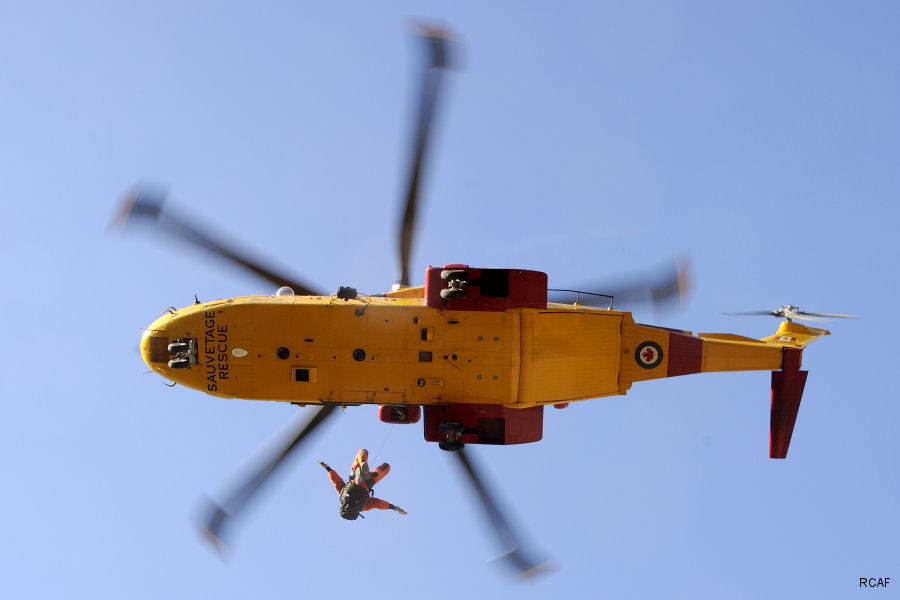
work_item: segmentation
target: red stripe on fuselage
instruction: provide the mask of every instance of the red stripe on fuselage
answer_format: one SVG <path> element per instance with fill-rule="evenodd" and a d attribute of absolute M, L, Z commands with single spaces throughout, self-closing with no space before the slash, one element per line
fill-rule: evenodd
<path fill-rule="evenodd" d="M 668 359 L 668 365 L 667 376 L 671 377 L 701 372 L 702 358 L 703 341 L 695 337 L 672 332 L 669 336 Z"/>

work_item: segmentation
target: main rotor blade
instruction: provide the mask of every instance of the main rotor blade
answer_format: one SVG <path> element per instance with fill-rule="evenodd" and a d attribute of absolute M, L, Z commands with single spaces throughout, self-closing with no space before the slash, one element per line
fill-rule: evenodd
<path fill-rule="evenodd" d="M 231 518 L 237 515 L 274 472 L 283 462 L 335 409 L 335 405 L 324 405 L 315 413 L 311 419 L 298 428 L 296 433 L 287 444 L 272 455 L 267 462 L 251 473 L 249 477 L 230 494 L 227 500 L 220 505 L 210 500 L 206 510 L 206 514 L 201 525 L 204 534 L 214 543 L 219 546 L 223 545 L 225 529 Z"/>
<path fill-rule="evenodd" d="M 646 275 L 627 282 L 621 282 L 616 285 L 610 285 L 597 281 L 564 290 L 548 290 L 548 302 L 571 303 L 576 301 L 581 305 L 599 307 L 609 307 L 611 295 L 614 299 L 615 307 L 623 306 L 630 307 L 639 304 L 649 304 L 656 308 L 683 301 L 690 290 L 690 282 L 689 261 L 683 259 Z M 586 293 L 578 294 L 571 290 L 576 289 Z"/>
<path fill-rule="evenodd" d="M 171 210 L 163 211 L 165 195 L 149 187 L 142 187 L 124 196 L 121 211 L 113 223 L 117 225 L 140 221 L 150 222 L 169 234 L 231 262 L 273 283 L 276 287 L 289 286 L 299 295 L 321 295 L 307 285 L 269 268 L 217 240 L 222 238 L 209 233 L 204 233 L 200 227 L 191 223 L 186 217 L 173 214 Z"/>
<path fill-rule="evenodd" d="M 435 113 L 442 76 L 442 72 L 448 65 L 448 53 L 447 34 L 440 28 L 422 27 L 422 38 L 428 47 L 429 60 L 424 69 L 417 129 L 413 147 L 412 159 L 405 202 L 405 207 L 400 226 L 399 238 L 400 272 L 398 283 L 400 287 L 410 286 L 409 264 L 414 231 L 420 185 L 430 132 Z"/>
<path fill-rule="evenodd" d="M 454 452 L 458 458 L 480 500 L 486 516 L 492 527 L 504 551 L 502 555 L 510 566 L 520 575 L 527 576 L 536 574 L 541 571 L 544 564 L 534 561 L 522 547 L 518 539 L 489 492 L 473 464 L 469 459 L 464 448 Z"/>
<path fill-rule="evenodd" d="M 778 317 L 783 315 L 776 311 L 751 311 L 747 312 L 732 312 L 720 313 L 726 316 L 773 316 Z"/>

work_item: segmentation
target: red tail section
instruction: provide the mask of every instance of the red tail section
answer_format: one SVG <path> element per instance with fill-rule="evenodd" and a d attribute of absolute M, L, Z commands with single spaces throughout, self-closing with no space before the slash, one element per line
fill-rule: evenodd
<path fill-rule="evenodd" d="M 784 348 L 782 371 L 772 371 L 771 387 L 772 395 L 770 422 L 770 458 L 786 458 L 801 400 L 808 372 L 799 370 L 802 350 L 793 348 Z"/>

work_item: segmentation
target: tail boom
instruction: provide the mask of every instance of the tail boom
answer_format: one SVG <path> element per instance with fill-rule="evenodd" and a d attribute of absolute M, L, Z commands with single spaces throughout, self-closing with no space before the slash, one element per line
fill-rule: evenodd
<path fill-rule="evenodd" d="M 775 334 L 759 339 L 721 333 L 701 333 L 695 336 L 686 331 L 673 330 L 637 324 L 625 341 L 626 357 L 632 353 L 634 349 L 651 348 L 642 364 L 643 354 L 637 354 L 630 369 L 630 382 L 704 372 L 771 370 L 770 458 L 786 458 L 808 373 L 800 369 L 803 347 L 820 336 L 831 334 L 826 330 L 807 327 L 801 324 L 786 320 L 782 322 Z"/>

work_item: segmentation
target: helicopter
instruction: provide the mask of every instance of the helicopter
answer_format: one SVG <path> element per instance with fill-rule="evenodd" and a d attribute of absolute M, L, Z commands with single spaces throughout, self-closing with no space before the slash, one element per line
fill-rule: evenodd
<path fill-rule="evenodd" d="M 636 323 L 630 312 L 617 309 L 613 303 L 637 299 L 659 303 L 681 298 L 687 290 L 687 268 L 681 263 L 661 275 L 601 293 L 581 291 L 594 285 L 550 289 L 547 273 L 521 268 L 486 268 L 454 263 L 426 267 L 424 285 L 411 285 L 410 261 L 422 175 L 444 70 L 450 66 L 450 38 L 442 28 L 424 27 L 421 36 L 427 50 L 417 124 L 398 240 L 399 278 L 388 292 L 368 296 L 344 285 L 330 295 L 241 253 L 165 204 L 166 197 L 153 188 L 139 187 L 126 195 L 115 221 L 120 224 L 143 222 L 264 278 L 278 290 L 273 294 L 226 298 L 168 310 L 144 330 L 139 347 L 148 368 L 174 383 L 218 397 L 283 402 L 318 408 L 269 459 L 238 485 L 223 503 L 208 505 L 202 525 L 208 538 L 220 544 L 229 525 L 268 479 L 340 406 L 378 405 L 379 420 L 393 424 L 423 423 L 424 438 L 457 457 L 514 569 L 526 575 L 542 565 L 524 549 L 464 447 L 470 444 L 505 445 L 541 441 L 545 407 L 563 409 L 573 402 L 625 394 L 637 382 L 706 372 L 771 370 L 770 457 L 786 458 L 808 373 L 800 368 L 804 346 L 831 332 L 794 322 L 805 315 L 817 318 L 845 317 L 823 313 L 804 313 L 792 305 L 761 314 L 785 317 L 775 333 L 759 340 L 728 333 L 698 333 Z"/>

